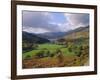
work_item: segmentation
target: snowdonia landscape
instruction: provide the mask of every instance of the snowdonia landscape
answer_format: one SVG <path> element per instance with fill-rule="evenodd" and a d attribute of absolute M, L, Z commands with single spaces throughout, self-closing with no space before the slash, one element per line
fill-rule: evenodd
<path fill-rule="evenodd" d="M 23 68 L 30 68 L 37 67 L 35 68 L 50 67 L 58 67 L 62 66 L 60 67 L 69 66 L 80 66 L 88 64 L 89 48 L 89 27 L 81 27 L 64 33 L 60 32 L 59 31 L 57 35 L 57 33 L 39 34 L 35 34 L 24 32 L 23 33 L 23 44 L 22 42 L 23 46 Z M 40 36 L 41 34 L 41 38 Z"/>
<path fill-rule="evenodd" d="M 22 67 L 25 68 L 44 68 L 61 67 L 67 67 L 84 66 L 89 66 L 89 19 L 88 21 L 89 15 L 87 14 L 81 14 L 61 13 L 57 13 L 35 12 L 29 12 L 25 11 L 27 12 L 23 12 L 23 23 L 22 40 Z M 67 19 L 69 20 L 66 20 L 65 15 L 67 15 Z M 51 16 L 53 16 L 53 19 L 51 19 Z M 73 26 L 72 24 L 71 22 L 73 22 Z M 29 26 L 31 27 L 26 27 Z M 48 18 L 48 22 L 47 20 Z M 69 24 L 66 24 L 67 23 Z M 60 25 L 57 25 L 58 24 Z"/>

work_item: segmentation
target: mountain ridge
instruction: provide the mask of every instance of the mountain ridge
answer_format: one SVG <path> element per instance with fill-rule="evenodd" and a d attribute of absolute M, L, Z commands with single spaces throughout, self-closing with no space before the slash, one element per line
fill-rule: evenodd
<path fill-rule="evenodd" d="M 38 37 L 37 35 L 23 31 L 22 32 L 22 37 L 23 41 L 25 41 L 31 43 L 43 43 L 48 42 L 50 41 L 44 38 Z"/>
<path fill-rule="evenodd" d="M 40 34 L 36 34 L 37 36 L 48 39 L 48 40 L 53 39 L 58 39 L 70 34 L 77 32 L 84 31 L 82 32 L 87 31 L 89 31 L 89 26 L 85 26 L 87 27 L 80 27 L 73 30 L 71 30 L 67 32 L 48 32 Z"/>

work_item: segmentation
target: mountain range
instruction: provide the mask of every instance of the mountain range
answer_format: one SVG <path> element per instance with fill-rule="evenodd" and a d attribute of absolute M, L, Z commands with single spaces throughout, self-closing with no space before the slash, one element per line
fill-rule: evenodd
<path fill-rule="evenodd" d="M 36 34 L 37 36 L 48 39 L 48 40 L 57 39 L 61 38 L 70 34 L 78 32 L 85 32 L 89 31 L 89 26 L 85 26 L 87 27 L 80 27 L 73 30 L 72 30 L 65 32 L 49 32 L 38 34 Z"/>
<path fill-rule="evenodd" d="M 70 37 L 71 37 L 71 38 L 76 36 L 74 35 L 78 35 L 78 38 L 80 34 L 80 36 L 84 36 L 84 34 L 88 34 L 87 35 L 88 36 L 90 35 L 86 32 L 89 32 L 89 26 L 85 26 L 87 27 L 80 27 L 73 30 L 71 30 L 67 32 L 49 32 L 38 34 L 25 32 L 25 31 L 22 32 L 23 40 L 24 42 L 37 43 L 43 43 L 50 42 L 50 40 L 54 39 L 55 40 L 63 38 L 67 37 L 66 38 Z M 85 35 L 85 36 L 86 36 L 86 35 Z"/>

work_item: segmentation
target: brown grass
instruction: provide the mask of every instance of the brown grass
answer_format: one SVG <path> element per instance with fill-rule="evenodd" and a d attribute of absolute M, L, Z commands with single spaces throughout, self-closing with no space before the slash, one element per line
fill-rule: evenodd
<path fill-rule="evenodd" d="M 24 58 L 23 63 L 23 68 L 44 68 L 57 67 L 63 67 L 76 66 L 82 66 L 86 65 L 86 64 L 88 61 L 89 60 L 87 55 L 81 56 L 82 57 L 73 56 L 69 56 L 62 55 L 58 56 L 51 57 L 39 58 L 35 58 L 33 55 L 33 58 L 25 60 Z M 88 63 L 87 65 L 89 65 Z"/>

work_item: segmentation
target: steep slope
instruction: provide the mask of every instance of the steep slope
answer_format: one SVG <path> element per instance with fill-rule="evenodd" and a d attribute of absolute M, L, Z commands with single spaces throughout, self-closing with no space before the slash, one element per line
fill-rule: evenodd
<path fill-rule="evenodd" d="M 34 34 L 33 34 L 26 32 L 23 31 L 22 34 L 22 49 L 23 53 L 27 51 L 30 51 L 34 49 L 38 46 L 37 44 L 47 43 L 50 42 L 49 40 L 39 37 Z"/>
<path fill-rule="evenodd" d="M 44 38 L 38 37 L 37 35 L 33 34 L 23 31 L 22 34 L 22 40 L 26 42 L 33 43 L 45 43 L 50 41 Z"/>
<path fill-rule="evenodd" d="M 71 39 L 84 38 L 88 38 L 89 36 L 89 27 L 81 27 L 79 28 L 78 28 L 72 31 L 65 36 L 64 35 L 65 40 L 67 37 L 67 39 Z"/>
<path fill-rule="evenodd" d="M 64 44 L 70 42 L 77 43 L 75 44 L 80 43 L 80 44 L 83 43 L 81 44 L 85 43 L 88 44 L 89 38 L 89 26 L 85 27 L 80 27 L 74 30 L 67 32 L 66 35 L 56 41 L 58 43 L 59 42 Z"/>

